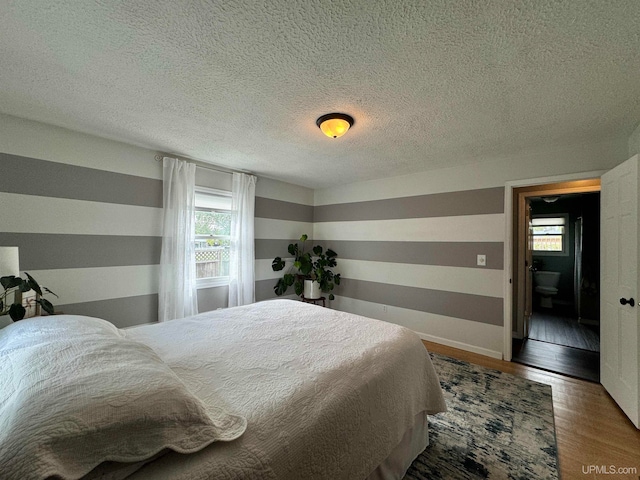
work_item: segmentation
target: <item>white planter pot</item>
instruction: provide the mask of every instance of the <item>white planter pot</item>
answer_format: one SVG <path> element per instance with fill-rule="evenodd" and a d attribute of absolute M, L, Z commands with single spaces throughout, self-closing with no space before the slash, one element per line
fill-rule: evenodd
<path fill-rule="evenodd" d="M 305 298 L 310 299 L 319 299 L 322 295 L 319 283 L 315 281 L 311 280 L 304 280 L 304 290 L 303 294 Z"/>

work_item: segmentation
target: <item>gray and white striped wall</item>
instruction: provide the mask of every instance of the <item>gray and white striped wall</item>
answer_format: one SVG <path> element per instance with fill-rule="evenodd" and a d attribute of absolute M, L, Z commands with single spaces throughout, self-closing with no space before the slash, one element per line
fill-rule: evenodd
<path fill-rule="evenodd" d="M 42 284 L 57 293 L 60 298 L 51 300 L 59 311 L 102 317 L 120 326 L 157 321 L 158 269 L 160 250 L 162 199 L 161 165 L 153 161 L 153 152 L 140 148 L 35 122 L 2 115 L 0 119 L 0 244 L 20 246 L 20 270 L 29 272 Z"/>
<path fill-rule="evenodd" d="M 256 300 L 258 301 L 276 297 L 273 288 L 284 272 L 273 272 L 271 265 L 274 258 L 278 256 L 288 259 L 287 247 L 290 243 L 295 242 L 305 233 L 312 239 L 314 227 L 313 218 L 314 213 L 313 200 L 313 190 L 303 187 L 297 187 L 273 180 L 262 178 L 256 184 L 255 224 L 256 286 Z M 291 258 L 288 262 L 285 272 L 291 263 Z"/>
<path fill-rule="evenodd" d="M 490 354 L 501 349 L 503 317 L 503 289 L 504 187 L 489 188 L 316 206 L 314 237 L 327 243 L 340 254 L 340 271 L 344 279 L 338 291 L 337 308 L 367 315 L 405 325 L 433 340 L 447 339 L 462 344 L 478 344 L 481 353 Z M 477 254 L 486 255 L 487 266 L 477 266 Z"/>
<path fill-rule="evenodd" d="M 143 323 L 157 321 L 157 283 L 161 241 L 162 180 L 1 153 L 0 158 L 3 173 L 0 177 L 0 198 L 3 214 L 0 244 L 20 247 L 20 267 L 59 295 L 60 299 L 50 298 L 60 311 L 97 316 L 105 314 L 122 325 L 130 322 Z M 136 311 L 137 315 L 127 314 Z"/>
<path fill-rule="evenodd" d="M 0 115 L 0 245 L 20 247 L 20 271 L 27 271 L 41 283 L 58 294 L 59 298 L 50 298 L 58 311 L 104 318 L 121 327 L 157 321 L 158 285 L 162 227 L 162 165 L 153 159 L 157 152 L 11 116 Z M 256 207 L 261 217 L 256 220 L 256 232 L 268 241 L 293 235 L 302 230 L 310 232 L 313 224 L 297 221 L 311 218 L 313 194 L 309 189 L 266 179 L 258 179 Z M 228 286 L 198 290 L 199 311 L 205 311 L 227 306 Z M 197 185 L 230 190 L 232 177 L 228 174 L 197 168 Z M 292 213 L 296 203 L 307 203 L 298 208 L 303 213 Z M 266 246 L 259 240 L 256 245 L 264 254 Z M 263 290 L 267 283 L 257 283 Z"/>
<path fill-rule="evenodd" d="M 331 307 L 396 323 L 416 331 L 425 339 L 498 358 L 503 354 L 505 284 L 510 275 L 505 260 L 505 244 L 511 233 L 506 231 L 504 191 L 507 182 L 610 168 L 627 158 L 626 142 L 620 139 L 598 144 L 581 144 L 569 149 L 542 148 L 536 151 L 472 163 L 466 166 L 362 182 L 314 191 L 314 238 L 339 252 L 339 268 L 344 280 Z M 477 266 L 477 255 L 486 255 L 486 266 Z"/>

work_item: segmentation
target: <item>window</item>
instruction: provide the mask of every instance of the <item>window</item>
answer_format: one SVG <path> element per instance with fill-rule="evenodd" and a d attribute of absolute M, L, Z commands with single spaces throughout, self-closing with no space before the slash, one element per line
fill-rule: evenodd
<path fill-rule="evenodd" d="M 539 255 L 568 255 L 568 237 L 567 233 L 568 215 L 564 214 L 553 216 L 537 216 L 532 218 L 533 252 Z"/>
<path fill-rule="evenodd" d="M 231 196 L 230 192 L 219 191 L 200 187 L 196 187 L 195 200 L 195 243 L 196 275 L 198 288 L 203 288 L 228 284 L 229 278 L 231 207 Z"/>

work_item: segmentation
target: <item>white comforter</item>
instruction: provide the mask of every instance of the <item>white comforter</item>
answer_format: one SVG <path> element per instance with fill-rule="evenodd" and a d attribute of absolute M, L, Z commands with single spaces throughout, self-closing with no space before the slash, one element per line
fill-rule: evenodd
<path fill-rule="evenodd" d="M 219 398 L 228 403 L 229 409 L 247 418 L 247 429 L 243 436 L 232 442 L 214 444 L 194 454 L 182 455 L 171 452 L 145 466 L 131 477 L 135 479 L 364 479 L 389 455 L 419 412 L 436 413 L 446 409 L 438 379 L 425 348 L 417 336 L 408 329 L 391 324 L 290 300 L 273 300 L 244 307 L 210 312 L 186 319 L 126 329 L 126 336 L 149 345 L 177 374 L 192 392 L 206 403 L 209 398 Z"/>

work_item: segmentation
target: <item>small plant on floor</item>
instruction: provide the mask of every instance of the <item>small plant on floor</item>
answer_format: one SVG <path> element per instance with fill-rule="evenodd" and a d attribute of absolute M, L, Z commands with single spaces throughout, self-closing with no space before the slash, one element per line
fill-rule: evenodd
<path fill-rule="evenodd" d="M 27 279 L 11 275 L 0 278 L 0 283 L 4 290 L 0 297 L 0 315 L 8 314 L 14 322 L 23 319 L 26 314 L 26 309 L 21 302 L 15 302 L 15 293 L 19 292 L 20 294 L 33 290 L 36 294 L 35 302 L 40 305 L 45 312 L 51 315 L 54 313 L 54 306 L 47 299 L 41 298 L 48 293 L 57 297 L 57 295 L 46 287 L 41 287 L 38 283 L 32 276 L 25 272 Z M 10 294 L 13 294 L 14 301 L 10 304 L 6 302 Z M 21 300 L 21 295 L 17 296 Z"/>
<path fill-rule="evenodd" d="M 340 274 L 336 274 L 330 269 L 337 266 L 337 253 L 330 249 L 325 250 L 319 245 L 314 246 L 311 252 L 305 252 L 305 244 L 308 238 L 306 234 L 300 237 L 301 246 L 296 243 L 289 244 L 288 249 L 289 254 L 294 257 L 294 263 L 286 274 L 274 285 L 274 290 L 277 296 L 283 296 L 292 285 L 296 295 L 301 296 L 304 290 L 304 280 L 311 280 L 319 283 L 321 291 L 329 294 L 329 300 L 333 300 L 335 296 L 331 292 L 335 286 L 340 284 Z M 285 261 L 280 257 L 275 257 L 272 264 L 273 271 L 282 271 L 285 266 Z"/>

